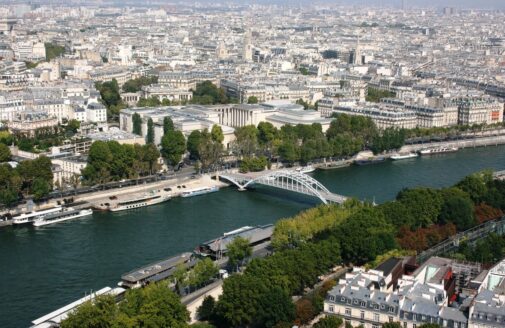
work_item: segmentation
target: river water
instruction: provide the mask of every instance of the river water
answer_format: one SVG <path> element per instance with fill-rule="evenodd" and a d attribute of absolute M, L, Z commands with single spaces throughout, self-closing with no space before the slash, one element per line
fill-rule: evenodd
<path fill-rule="evenodd" d="M 315 200 L 266 190 L 240 192 L 230 187 L 215 193 L 192 198 L 177 198 L 166 203 L 129 212 L 115 213 L 94 213 L 92 217 L 37 228 L 29 227 L 11 227 L 0 229 L 0 327 L 28 327 L 31 321 L 79 298 L 92 291 L 107 286 L 114 287 L 122 274 L 133 269 L 184 251 L 190 251 L 200 243 L 242 226 L 272 223 L 281 218 L 291 216 L 315 204 Z M 505 146 L 461 150 L 456 153 L 359 167 L 355 166 L 340 169 L 316 172 L 311 175 L 333 192 L 362 199 L 374 200 L 379 203 L 392 199 L 403 188 L 417 186 L 443 187 L 451 185 L 470 173 L 485 169 L 505 170 Z"/>

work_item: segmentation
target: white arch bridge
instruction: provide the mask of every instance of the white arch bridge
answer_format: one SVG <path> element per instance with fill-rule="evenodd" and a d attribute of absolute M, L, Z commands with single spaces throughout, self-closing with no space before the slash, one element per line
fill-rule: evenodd
<path fill-rule="evenodd" d="M 347 198 L 344 196 L 332 193 L 323 185 L 320 182 L 306 174 L 291 170 L 280 170 L 276 171 L 272 171 L 255 176 L 237 173 L 233 173 L 225 172 L 220 174 L 219 177 L 232 183 L 237 186 L 240 190 L 244 190 L 249 186 L 255 184 L 259 184 L 281 189 L 319 198 L 324 204 L 333 203 L 337 203 L 342 204 Z"/>

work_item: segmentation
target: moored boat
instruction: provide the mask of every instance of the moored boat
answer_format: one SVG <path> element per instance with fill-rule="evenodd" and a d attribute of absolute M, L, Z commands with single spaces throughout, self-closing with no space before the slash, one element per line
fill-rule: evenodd
<path fill-rule="evenodd" d="M 355 160 L 355 164 L 362 166 L 362 165 L 366 165 L 379 163 L 384 162 L 386 158 L 384 157 L 371 157 L 367 159 L 363 159 Z"/>
<path fill-rule="evenodd" d="M 213 187 L 204 187 L 196 188 L 184 191 L 181 195 L 181 197 L 186 197 L 184 198 L 190 197 L 197 196 L 218 191 L 220 189 L 216 186 L 211 186 Z"/>
<path fill-rule="evenodd" d="M 39 217 L 33 221 L 33 225 L 37 227 L 46 225 L 70 220 L 90 215 L 92 214 L 92 210 L 88 209 L 76 210 L 72 208 L 67 208 L 62 211 L 57 213 L 44 215 Z"/>
<path fill-rule="evenodd" d="M 295 170 L 300 173 L 305 173 L 305 174 L 313 172 L 317 169 L 311 165 L 307 165 L 307 166 L 300 167 Z"/>
<path fill-rule="evenodd" d="M 429 148 L 423 149 L 419 151 L 419 154 L 424 155 L 430 155 L 437 154 L 454 152 L 458 151 L 458 148 L 456 147 L 436 147 L 432 148 Z"/>
<path fill-rule="evenodd" d="M 117 196 L 113 196 L 109 197 L 108 201 L 95 205 L 94 208 L 98 210 L 107 210 L 113 212 L 135 209 L 148 206 L 158 204 L 170 200 L 170 195 L 166 192 L 162 190 L 151 190 L 151 191 L 144 193 L 140 195 L 131 196 L 127 198 L 120 198 Z"/>
<path fill-rule="evenodd" d="M 415 158 L 419 156 L 417 153 L 409 152 L 411 153 L 399 153 L 395 154 L 390 157 L 391 159 L 396 161 L 397 160 L 403 160 L 408 159 Z"/>
<path fill-rule="evenodd" d="M 13 216 L 12 219 L 12 223 L 15 224 L 25 224 L 33 222 L 36 218 L 45 215 L 57 213 L 63 211 L 62 207 L 58 206 L 59 207 L 55 207 L 43 210 L 35 211 L 28 212 Z"/>

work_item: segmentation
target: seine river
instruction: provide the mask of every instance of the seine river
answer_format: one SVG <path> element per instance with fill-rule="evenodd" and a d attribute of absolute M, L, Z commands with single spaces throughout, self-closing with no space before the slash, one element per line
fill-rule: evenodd
<path fill-rule="evenodd" d="M 114 287 L 122 274 L 135 268 L 186 251 L 191 251 L 198 244 L 244 225 L 256 225 L 272 223 L 281 218 L 291 216 L 315 204 L 314 200 L 266 190 L 239 192 L 232 188 L 225 188 L 218 192 L 198 197 L 174 199 L 164 204 L 123 213 L 95 213 L 90 217 L 39 228 L 27 227 L 11 227 L 0 229 L 0 327 L 26 327 L 30 325 L 30 321 L 71 302 L 94 290 L 107 286 Z M 311 174 L 333 192 L 358 198 L 383 202 L 394 198 L 398 191 L 406 187 L 421 186 L 441 187 L 451 185 L 470 173 L 484 169 L 505 169 L 505 146 L 462 150 L 456 153 L 396 162 L 387 162 L 374 165 L 316 172 Z"/>

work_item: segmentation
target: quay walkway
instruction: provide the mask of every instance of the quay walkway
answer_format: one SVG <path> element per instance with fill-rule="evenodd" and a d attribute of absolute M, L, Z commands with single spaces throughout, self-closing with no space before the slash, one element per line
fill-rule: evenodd
<path fill-rule="evenodd" d="M 259 184 L 294 192 L 318 198 L 325 204 L 332 203 L 343 204 L 347 199 L 347 197 L 330 192 L 327 188 L 318 181 L 306 174 L 293 170 L 279 169 L 281 170 L 273 170 L 265 172 L 251 173 L 246 174 L 230 172 L 224 172 L 219 174 L 219 178 L 234 184 L 241 190 L 245 190 L 254 184 Z"/>

